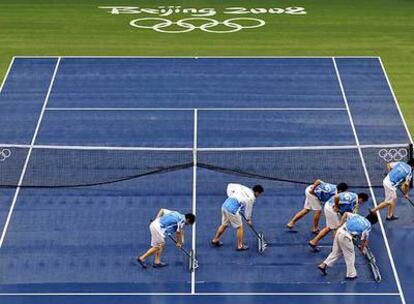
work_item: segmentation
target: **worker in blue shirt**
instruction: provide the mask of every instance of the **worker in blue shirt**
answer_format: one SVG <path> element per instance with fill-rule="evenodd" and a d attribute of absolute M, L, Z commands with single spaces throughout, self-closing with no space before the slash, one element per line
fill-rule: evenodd
<path fill-rule="evenodd" d="M 334 231 L 334 235 L 336 230 L 339 226 L 341 217 L 345 212 L 358 213 L 359 205 L 367 201 L 369 197 L 366 193 L 358 193 L 358 194 L 351 192 L 347 191 L 338 194 L 334 196 L 325 204 L 324 209 L 325 216 L 326 220 L 326 227 L 321 230 L 309 243 L 309 246 L 315 251 L 319 251 L 317 246 L 321 239 L 325 237 L 330 231 Z"/>
<path fill-rule="evenodd" d="M 155 259 L 153 264 L 153 268 L 159 268 L 167 266 L 169 265 L 161 261 L 161 255 L 164 248 L 166 235 L 170 235 L 175 234 L 176 243 L 177 247 L 182 247 L 184 236 L 184 227 L 187 225 L 192 225 L 195 221 L 195 217 L 192 213 L 182 214 L 176 211 L 172 211 L 167 209 L 160 209 L 155 219 L 151 223 L 149 227 L 151 234 L 151 248 L 147 250 L 147 252 L 136 258 L 137 262 L 145 269 L 147 266 L 145 260 L 149 257 L 155 254 Z"/>
<path fill-rule="evenodd" d="M 368 243 L 369 234 L 374 224 L 378 222 L 378 217 L 376 213 L 371 212 L 368 216 L 364 217 L 359 215 L 348 212 L 345 212 L 342 217 L 340 225 L 341 225 L 335 236 L 332 251 L 329 255 L 318 267 L 323 275 L 327 275 L 327 268 L 332 266 L 339 258 L 344 257 L 346 265 L 346 280 L 352 280 L 357 278 L 357 272 L 355 266 L 355 256 L 353 238 L 360 238 L 361 242 L 359 248 L 363 253 Z"/>
<path fill-rule="evenodd" d="M 399 186 L 407 199 L 409 196 L 409 192 L 410 182 L 412 178 L 413 174 L 414 166 L 414 159 L 412 159 L 406 163 L 404 162 L 392 162 L 387 164 L 387 168 L 388 174 L 383 180 L 383 184 L 385 192 L 385 197 L 384 201 L 380 203 L 376 208 L 371 209 L 371 212 L 375 212 L 384 208 L 388 207 L 386 219 L 390 221 L 399 219 L 394 214 L 395 205 L 397 201 L 397 189 Z"/>
<path fill-rule="evenodd" d="M 327 202 L 330 198 L 337 194 L 347 190 L 348 188 L 347 183 L 341 183 L 337 185 L 327 183 L 319 179 L 317 179 L 310 185 L 305 189 L 305 200 L 303 209 L 295 214 L 295 216 L 291 219 L 287 225 L 286 225 L 288 229 L 293 229 L 297 221 L 301 219 L 306 215 L 313 209 L 314 214 L 312 227 L 311 231 L 316 234 L 319 233 L 319 223 L 322 211 L 323 204 Z"/>
<path fill-rule="evenodd" d="M 237 245 L 236 251 L 245 251 L 250 248 L 244 244 L 244 231 L 242 219 L 242 214 L 245 218 L 248 225 L 252 226 L 252 214 L 253 206 L 258 197 L 265 191 L 261 185 L 256 185 L 252 188 L 250 188 L 240 184 L 230 183 L 227 187 L 227 198 L 222 205 L 221 212 L 221 224 L 218 228 L 214 237 L 211 241 L 211 245 L 218 248 L 224 244 L 220 240 L 229 225 L 236 229 Z"/>

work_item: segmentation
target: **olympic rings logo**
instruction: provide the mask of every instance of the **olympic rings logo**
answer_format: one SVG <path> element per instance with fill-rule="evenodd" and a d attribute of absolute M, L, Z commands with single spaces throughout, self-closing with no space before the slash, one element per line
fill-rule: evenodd
<path fill-rule="evenodd" d="M 244 17 L 227 19 L 221 22 L 215 19 L 202 17 L 181 19 L 175 22 L 168 19 L 155 17 L 146 17 L 132 20 L 129 24 L 133 27 L 147 29 L 151 29 L 158 32 L 165 33 L 183 33 L 190 32 L 196 29 L 206 32 L 213 33 L 228 33 L 237 32 L 243 29 L 249 29 L 261 27 L 266 24 L 264 20 L 253 18 Z M 238 22 L 244 22 L 242 21 L 253 22 L 256 24 L 248 25 L 243 25 Z M 145 25 L 149 21 L 157 21 L 156 25 Z M 171 26 L 180 27 L 181 29 L 177 30 L 169 29 L 167 28 Z M 222 30 L 213 28 L 219 26 L 225 26 L 226 28 Z M 193 21 L 197 22 L 201 21 L 205 23 L 196 26 Z"/>
<path fill-rule="evenodd" d="M 10 157 L 12 153 L 11 154 L 11 150 L 7 149 L 0 149 L 0 162 L 4 162 L 6 159 Z"/>
<path fill-rule="evenodd" d="M 400 161 L 407 157 L 408 156 L 408 152 L 407 149 L 402 148 L 398 149 L 393 148 L 391 149 L 383 149 L 379 150 L 378 154 L 380 158 L 381 158 L 387 162 L 396 161 Z"/>

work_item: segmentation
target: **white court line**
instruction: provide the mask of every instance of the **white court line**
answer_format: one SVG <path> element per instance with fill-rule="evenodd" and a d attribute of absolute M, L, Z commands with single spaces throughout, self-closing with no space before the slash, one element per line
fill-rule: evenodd
<path fill-rule="evenodd" d="M 14 57 L 13 57 L 10 62 L 5 75 L 3 79 L 2 83 L 0 87 L 0 93 L 1 93 L 8 77 L 15 60 Z"/>
<path fill-rule="evenodd" d="M 128 107 L 124 108 L 111 107 L 107 108 L 91 107 L 93 108 L 55 108 L 47 108 L 46 111 L 193 111 L 196 109 L 199 111 L 319 111 L 346 111 L 346 108 L 308 108 L 310 107 L 302 108 L 280 108 L 282 107 L 274 108 L 268 108 L 264 107 L 256 108 L 248 107 L 250 108 L 206 108 L 169 108 L 137 108 L 133 107 L 129 108 Z"/>
<path fill-rule="evenodd" d="M 406 148 L 409 146 L 406 144 L 390 144 L 380 145 L 377 144 L 373 145 L 349 145 L 327 146 L 293 146 L 279 147 L 281 146 L 275 147 L 222 147 L 202 148 L 198 148 L 198 151 L 203 152 L 211 152 L 230 151 L 228 152 L 235 151 L 284 151 L 307 150 L 334 150 L 351 149 L 355 149 L 362 148 L 360 149 L 373 148 L 396 148 L 400 147 L 402 148 Z"/>
<path fill-rule="evenodd" d="M 379 61 L 385 77 L 389 88 L 392 94 L 393 98 L 394 101 L 398 111 L 403 123 L 409 139 L 411 143 L 414 143 L 413 140 L 412 136 L 410 132 L 407 124 L 405 119 L 403 115 L 398 101 L 395 93 L 392 87 L 384 65 L 380 56 L 378 59 Z"/>
<path fill-rule="evenodd" d="M 382 296 L 400 296 L 400 293 L 383 293 L 385 292 L 374 293 L 360 292 L 362 293 L 350 292 L 316 292 L 312 293 L 308 292 L 303 292 L 293 293 L 295 292 L 259 293 L 233 293 L 229 292 L 217 293 L 207 293 L 205 292 L 192 294 L 190 293 L 132 293 L 128 292 L 122 293 L 58 293 L 42 293 L 0 293 L 0 297 L 3 296 L 363 296 L 375 296 L 373 297 Z"/>
<path fill-rule="evenodd" d="M 197 147 L 197 151 L 203 152 L 237 151 L 273 151 L 306 150 L 333 150 L 352 149 L 383 148 L 407 148 L 407 144 L 396 143 L 394 144 L 351 145 L 323 146 L 289 146 L 283 147 L 279 146 L 271 147 L 221 147 L 201 148 Z M 33 145 L 0 143 L 0 147 L 3 148 L 48 149 L 63 150 L 81 150 L 104 151 L 173 151 L 194 151 L 194 147 L 190 148 L 180 147 L 138 147 L 130 146 L 132 147 L 122 146 L 80 146 L 58 145 Z"/>
<path fill-rule="evenodd" d="M 193 151 L 193 148 L 169 147 L 138 147 L 130 146 L 132 147 L 124 146 L 76 146 L 54 145 L 35 145 L 13 144 L 1 144 L 0 142 L 0 147 L 5 148 L 23 148 L 44 149 L 67 150 L 81 150 L 104 151 Z"/>
<path fill-rule="evenodd" d="M 197 155 L 198 133 L 198 111 L 196 108 L 194 111 L 194 131 L 193 137 L 194 135 L 193 142 L 193 189 L 192 206 L 192 210 L 193 214 L 197 216 L 196 200 L 197 176 Z M 196 272 L 194 269 L 191 273 L 191 293 L 195 295 L 196 289 Z M 192 232 L 192 247 L 195 258 L 196 255 L 196 223 L 194 223 Z"/>
<path fill-rule="evenodd" d="M 27 154 L 23 168 L 18 182 L 17 186 L 7 217 L 2 233 L 0 240 L 0 248 L 2 247 L 5 237 L 17 199 L 21 188 L 19 187 L 22 185 L 31 154 L 36 140 L 45 111 L 52 89 L 59 66 L 60 58 L 58 58 L 48 89 L 40 114 L 33 136 L 31 142 L 29 150 Z"/>
<path fill-rule="evenodd" d="M 396 268 L 387 237 L 381 216 L 379 211 L 377 211 L 380 226 L 389 258 L 392 269 L 397 286 L 400 296 L 402 304 L 406 304 L 404 295 Z M 360 144 L 353 118 L 349 105 L 345 91 L 339 71 L 336 62 L 335 57 L 332 58 L 333 63 L 337 77 L 339 86 L 343 97 L 344 102 L 348 111 L 348 114 L 351 126 L 357 145 L 359 146 Z M 371 196 L 375 207 L 377 207 L 377 203 L 374 191 L 373 190 L 370 177 L 365 161 L 363 153 L 361 148 L 358 148 L 359 153 L 361 161 L 366 178 L 370 191 Z"/>
<path fill-rule="evenodd" d="M 13 56 L 16 58 L 56 58 L 60 57 L 65 59 L 76 58 L 96 59 L 107 58 L 141 58 L 145 59 L 146 58 L 155 58 L 153 59 L 162 58 L 168 58 L 172 59 L 177 58 L 188 58 L 192 59 L 205 58 L 247 58 L 245 59 L 254 58 L 259 58 L 270 59 L 275 58 L 275 59 L 279 58 L 284 59 L 284 58 L 289 59 L 306 59 L 310 58 L 321 59 L 331 59 L 333 56 L 236 56 L 232 55 L 224 56 L 167 56 L 104 56 L 100 55 L 90 56 L 76 56 L 70 55 L 66 56 L 64 55 L 60 56 L 36 55 L 33 56 L 29 55 L 25 55 L 21 56 Z M 360 58 L 380 58 L 377 56 L 336 56 L 336 58 L 355 58 L 353 59 Z"/>

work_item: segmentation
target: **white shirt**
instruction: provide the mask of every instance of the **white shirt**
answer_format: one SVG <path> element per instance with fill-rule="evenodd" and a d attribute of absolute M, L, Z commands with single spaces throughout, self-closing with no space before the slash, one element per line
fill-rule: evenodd
<path fill-rule="evenodd" d="M 252 214 L 253 204 L 254 203 L 256 198 L 252 189 L 247 187 L 240 184 L 229 183 L 227 187 L 227 193 L 228 197 L 237 199 L 241 205 L 245 206 L 245 215 L 247 219 L 250 219 Z"/>

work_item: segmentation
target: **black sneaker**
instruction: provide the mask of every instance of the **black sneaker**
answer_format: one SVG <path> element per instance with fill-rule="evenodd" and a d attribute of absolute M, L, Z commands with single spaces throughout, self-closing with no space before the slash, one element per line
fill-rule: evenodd
<path fill-rule="evenodd" d="M 397 216 L 393 215 L 390 217 L 387 216 L 386 219 L 388 221 L 392 221 L 397 220 L 400 218 Z"/>
<path fill-rule="evenodd" d="M 318 267 L 318 268 L 321 272 L 323 276 L 326 276 L 327 274 L 327 270 L 326 272 L 327 266 L 323 267 L 322 268 L 319 264 Z"/>
<path fill-rule="evenodd" d="M 315 245 L 309 242 L 308 245 L 312 248 L 310 249 L 314 252 L 320 252 L 320 250 L 317 245 Z"/>
<path fill-rule="evenodd" d="M 147 267 L 146 263 L 144 263 L 146 262 L 142 260 L 138 257 L 136 257 L 137 262 L 142 266 L 142 268 L 146 269 Z"/>
<path fill-rule="evenodd" d="M 159 263 L 155 263 L 153 264 L 153 268 L 162 268 L 168 266 L 168 263 L 165 263 L 161 262 Z"/>
<path fill-rule="evenodd" d="M 243 245 L 243 246 L 239 248 L 239 247 L 235 250 L 239 251 L 246 251 L 250 248 L 246 245 Z"/>
<path fill-rule="evenodd" d="M 287 231 L 291 233 L 297 233 L 298 232 L 295 228 L 295 226 L 292 226 L 286 225 Z"/>
<path fill-rule="evenodd" d="M 214 247 L 219 247 L 223 246 L 223 243 L 219 241 L 217 242 L 215 242 L 211 241 L 211 245 Z"/>
<path fill-rule="evenodd" d="M 347 280 L 351 281 L 357 279 L 357 276 L 353 276 L 355 277 L 346 277 L 345 280 Z"/>

